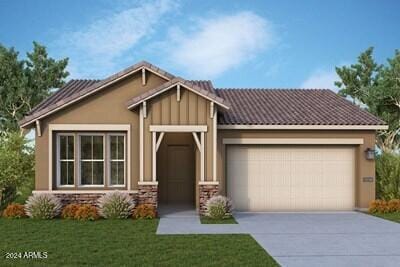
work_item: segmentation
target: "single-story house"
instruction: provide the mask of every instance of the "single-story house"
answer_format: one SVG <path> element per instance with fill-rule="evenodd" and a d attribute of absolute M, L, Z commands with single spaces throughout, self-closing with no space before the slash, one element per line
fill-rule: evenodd
<path fill-rule="evenodd" d="M 364 209 L 375 196 L 375 165 L 373 156 L 376 131 L 388 128 L 383 121 L 329 90 L 309 89 L 216 89 L 210 81 L 188 80 L 177 77 L 147 62 L 140 62 L 103 80 L 71 80 L 56 92 L 34 108 L 19 122 L 23 129 L 35 128 L 36 174 L 34 193 L 43 192 L 56 194 L 65 203 L 75 202 L 92 203 L 101 195 L 114 189 L 130 193 L 138 203 L 163 204 L 191 204 L 203 213 L 206 201 L 215 194 L 226 195 L 232 199 L 236 210 L 249 211 L 320 211 Z"/>

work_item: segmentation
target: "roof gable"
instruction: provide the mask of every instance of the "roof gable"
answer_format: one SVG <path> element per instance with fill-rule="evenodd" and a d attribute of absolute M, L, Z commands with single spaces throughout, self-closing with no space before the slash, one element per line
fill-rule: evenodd
<path fill-rule="evenodd" d="M 175 78 L 159 86 L 129 100 L 126 105 L 128 109 L 132 109 L 138 106 L 142 103 L 161 94 L 178 86 L 184 87 L 184 88 L 189 90 L 226 109 L 229 109 L 229 105 L 226 100 L 216 94 L 213 87 L 205 88 L 200 87 L 200 82 L 198 81 L 192 82 L 185 80 L 181 78 Z"/>
<path fill-rule="evenodd" d="M 102 80 L 78 80 L 78 82 L 74 79 L 71 83 L 67 83 L 62 89 L 60 93 L 58 92 L 46 99 L 37 106 L 26 116 L 19 122 L 21 127 L 25 127 L 32 123 L 36 120 L 41 119 L 74 103 L 112 85 L 120 80 L 140 71 L 143 70 L 149 71 L 163 78 L 168 81 L 174 78 L 175 76 L 145 61 L 142 61 L 125 69 Z M 71 85 L 75 84 L 75 86 Z M 86 81 L 88 82 L 81 82 Z"/>

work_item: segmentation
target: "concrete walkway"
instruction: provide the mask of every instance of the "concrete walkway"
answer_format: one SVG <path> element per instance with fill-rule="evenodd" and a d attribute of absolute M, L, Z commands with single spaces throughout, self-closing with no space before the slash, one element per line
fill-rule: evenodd
<path fill-rule="evenodd" d="M 167 213 L 161 216 L 157 234 L 233 234 L 242 233 L 249 234 L 272 256 L 283 266 L 353 266 L 400 266 L 400 224 L 392 222 L 357 212 L 327 213 L 236 213 L 234 218 L 238 221 L 238 225 L 202 225 L 196 212 L 190 209 Z"/>
<path fill-rule="evenodd" d="M 159 209 L 160 213 L 160 221 L 157 230 L 157 234 L 161 235 L 176 234 L 235 234 L 244 233 L 239 224 L 227 224 L 223 225 L 211 224 L 201 224 L 199 215 L 193 207 L 184 206 L 162 207 L 162 205 Z"/>

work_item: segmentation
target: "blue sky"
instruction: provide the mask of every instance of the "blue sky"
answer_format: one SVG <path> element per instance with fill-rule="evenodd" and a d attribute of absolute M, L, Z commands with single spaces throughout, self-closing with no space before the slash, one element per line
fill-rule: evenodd
<path fill-rule="evenodd" d="M 298 87 L 333 88 L 333 82 L 336 78 L 334 66 L 353 63 L 360 52 L 374 45 L 376 59 L 381 62 L 392 56 L 396 48 L 400 48 L 399 15 L 400 1 L 393 0 L 379 1 L 371 0 L 347 1 L 187 1 L 163 0 L 137 1 L 70 0 L 66 1 L 37 1 L 0 0 L 0 43 L 6 46 L 13 46 L 23 54 L 32 49 L 32 41 L 36 40 L 48 47 L 50 55 L 56 58 L 69 57 L 71 78 L 103 78 L 143 59 L 149 61 L 174 74 L 189 79 L 211 79 L 216 87 L 244 87 L 291 88 Z"/>

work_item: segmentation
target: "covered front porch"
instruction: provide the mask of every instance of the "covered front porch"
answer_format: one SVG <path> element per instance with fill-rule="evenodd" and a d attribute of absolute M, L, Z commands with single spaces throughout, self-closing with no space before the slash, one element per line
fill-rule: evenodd
<path fill-rule="evenodd" d="M 229 108 L 224 101 L 212 92 L 199 87 L 194 84 L 186 82 L 179 78 L 177 78 L 165 84 L 129 101 L 127 106 L 131 111 L 139 109 L 139 179 L 138 183 L 139 203 L 149 202 L 154 205 L 163 204 L 177 204 L 192 205 L 202 214 L 205 210 L 205 204 L 208 199 L 219 192 L 219 183 L 217 179 L 217 107 Z"/>
<path fill-rule="evenodd" d="M 152 158 L 151 162 L 152 178 L 151 182 L 144 181 L 139 183 L 139 187 L 152 186 L 153 190 L 157 187 L 157 205 L 168 206 L 182 206 L 195 208 L 200 212 L 204 211 L 204 206 L 209 197 L 218 193 L 218 181 L 206 181 L 205 177 L 206 169 L 206 142 L 205 135 L 207 131 L 207 125 L 150 125 L 149 130 L 152 137 Z"/>

